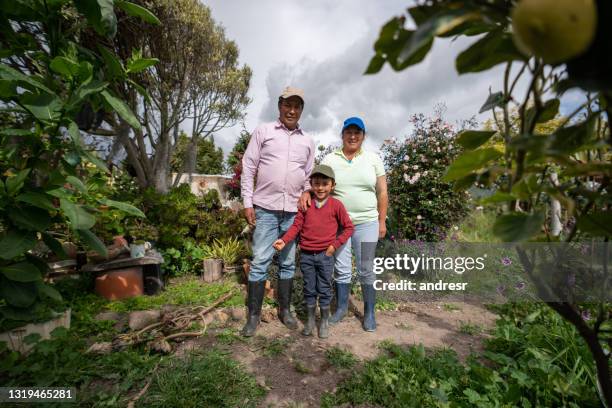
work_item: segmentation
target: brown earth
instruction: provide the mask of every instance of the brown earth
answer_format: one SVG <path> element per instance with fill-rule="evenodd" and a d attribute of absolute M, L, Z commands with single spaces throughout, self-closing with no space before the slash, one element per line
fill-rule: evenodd
<path fill-rule="evenodd" d="M 331 392 L 340 381 L 348 376 L 352 370 L 338 369 L 331 365 L 326 358 L 326 350 L 335 347 L 350 351 L 361 361 L 374 358 L 379 352 L 378 346 L 383 340 L 406 346 L 422 344 L 429 348 L 446 347 L 456 351 L 460 359 L 464 360 L 470 353 L 482 351 L 482 341 L 487 335 L 487 330 L 493 326 L 496 316 L 480 305 L 456 302 L 436 303 L 404 303 L 395 311 L 377 312 L 377 330 L 372 333 L 364 332 L 357 317 L 350 315 L 337 325 L 331 327 L 329 339 L 323 340 L 316 337 L 305 337 L 300 334 L 301 327 L 294 331 L 288 330 L 276 319 L 261 324 L 255 337 L 246 339 L 236 335 L 244 322 L 231 321 L 224 327 L 211 329 L 208 336 L 183 342 L 177 349 L 178 354 L 197 349 L 205 349 L 212 346 L 227 348 L 236 360 L 240 361 L 255 377 L 260 385 L 267 389 L 267 394 L 260 407 L 317 407 L 323 392 Z M 231 333 L 230 337 L 223 338 L 222 333 Z"/>

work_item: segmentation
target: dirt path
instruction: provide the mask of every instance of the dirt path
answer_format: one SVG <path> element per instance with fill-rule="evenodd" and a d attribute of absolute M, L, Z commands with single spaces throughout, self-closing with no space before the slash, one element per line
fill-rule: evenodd
<path fill-rule="evenodd" d="M 339 324 L 331 327 L 329 339 L 322 340 L 317 337 L 305 337 L 300 334 L 301 327 L 295 331 L 288 330 L 277 320 L 261 324 L 255 337 L 244 339 L 235 335 L 243 322 L 233 322 L 224 328 L 213 329 L 210 336 L 183 343 L 180 348 L 184 351 L 193 348 L 201 348 L 215 345 L 229 349 L 234 357 L 244 365 L 269 392 L 260 407 L 318 407 L 322 393 L 334 390 L 335 386 L 351 372 L 336 368 L 326 359 L 326 350 L 337 347 L 351 352 L 361 361 L 373 358 L 380 352 L 377 345 L 386 340 L 402 345 L 423 344 L 427 348 L 446 347 L 454 349 L 462 360 L 472 352 L 480 352 L 487 329 L 493 326 L 495 315 L 481 306 L 463 303 L 415 303 L 402 305 L 399 311 L 377 312 L 377 330 L 373 333 L 364 332 L 358 319 L 351 315 Z"/>

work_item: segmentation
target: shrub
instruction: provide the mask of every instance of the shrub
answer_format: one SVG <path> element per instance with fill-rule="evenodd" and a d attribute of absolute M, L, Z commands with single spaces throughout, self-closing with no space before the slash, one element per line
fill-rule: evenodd
<path fill-rule="evenodd" d="M 403 141 L 391 140 L 386 142 L 382 149 L 384 159 L 388 172 L 387 176 L 390 205 L 389 214 L 390 224 L 389 233 L 397 238 L 416 239 L 427 241 L 436 241 L 445 237 L 447 229 L 460 220 L 468 212 L 468 193 L 453 191 L 452 184 L 441 181 L 446 168 L 456 155 L 458 151 L 455 141 L 455 131 L 453 126 L 444 121 L 441 114 L 428 118 L 421 114 L 412 116 L 410 121 L 414 127 L 412 134 Z"/>

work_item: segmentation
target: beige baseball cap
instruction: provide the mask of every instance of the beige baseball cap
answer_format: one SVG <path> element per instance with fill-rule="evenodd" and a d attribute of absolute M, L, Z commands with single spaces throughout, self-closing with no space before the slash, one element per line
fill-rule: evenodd
<path fill-rule="evenodd" d="M 304 102 L 304 93 L 302 89 L 294 87 L 288 86 L 286 87 L 285 87 L 280 96 L 281 98 L 286 99 L 292 96 L 297 96 L 302 99 L 302 102 Z"/>

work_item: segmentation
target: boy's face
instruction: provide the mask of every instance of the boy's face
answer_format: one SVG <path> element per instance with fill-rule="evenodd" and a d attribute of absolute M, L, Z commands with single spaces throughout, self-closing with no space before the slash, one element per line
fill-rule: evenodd
<path fill-rule="evenodd" d="M 332 179 L 318 176 L 314 176 L 311 180 L 311 186 L 316 198 L 320 201 L 325 200 L 330 194 L 334 187 L 334 183 Z"/>

